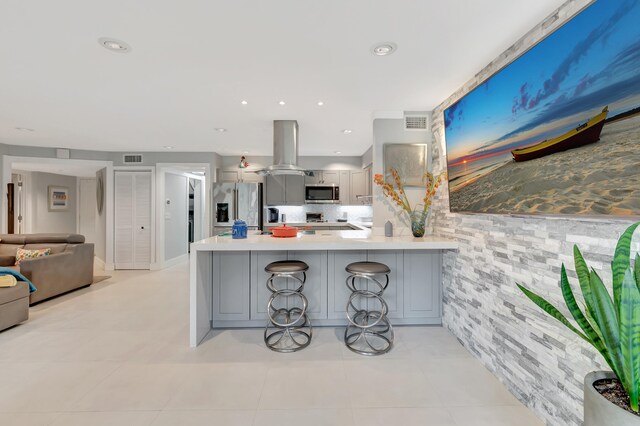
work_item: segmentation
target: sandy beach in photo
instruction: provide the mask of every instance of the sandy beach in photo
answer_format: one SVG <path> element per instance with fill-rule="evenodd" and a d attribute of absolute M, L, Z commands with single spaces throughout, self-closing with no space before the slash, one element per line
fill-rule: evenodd
<path fill-rule="evenodd" d="M 605 123 L 599 142 L 529 161 L 518 163 L 511 161 L 450 194 L 451 204 L 456 206 L 457 211 L 489 212 L 494 213 L 533 213 L 599 215 L 606 214 L 625 216 L 629 215 L 640 216 L 640 115 Z"/>

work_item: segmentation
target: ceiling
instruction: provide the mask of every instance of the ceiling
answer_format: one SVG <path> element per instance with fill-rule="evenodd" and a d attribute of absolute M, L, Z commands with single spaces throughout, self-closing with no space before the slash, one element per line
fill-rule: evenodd
<path fill-rule="evenodd" d="M 0 104 L 0 143 L 109 151 L 162 151 L 169 145 L 176 151 L 214 151 L 223 154 L 271 155 L 272 151 L 272 119 L 297 119 L 300 126 L 300 155 L 360 155 L 372 144 L 372 120 L 376 111 L 431 110 L 565 1 L 561 0 L 268 0 L 215 1 L 211 0 L 112 0 L 103 3 L 90 0 L 3 0 L 0 4 Z M 130 53 L 115 53 L 101 47 L 96 39 L 107 36 L 122 40 L 133 46 Z M 375 57 L 370 51 L 373 45 L 386 41 L 396 42 L 398 50 L 388 57 Z M 214 128 L 226 128 L 228 132 L 217 132 Z"/>

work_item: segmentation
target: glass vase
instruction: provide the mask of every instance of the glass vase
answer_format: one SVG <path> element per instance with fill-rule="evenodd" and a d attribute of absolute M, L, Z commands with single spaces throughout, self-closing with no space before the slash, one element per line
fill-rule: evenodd
<path fill-rule="evenodd" d="M 410 216 L 411 222 L 411 228 L 413 236 L 417 238 L 423 237 L 425 233 L 426 222 L 428 214 L 428 210 L 425 210 L 423 205 L 418 205 L 412 212 Z"/>

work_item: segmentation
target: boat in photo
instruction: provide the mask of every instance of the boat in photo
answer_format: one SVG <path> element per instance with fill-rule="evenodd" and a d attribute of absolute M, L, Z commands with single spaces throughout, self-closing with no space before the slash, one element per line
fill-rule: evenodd
<path fill-rule="evenodd" d="M 511 152 L 515 161 L 518 162 L 531 160 L 555 153 L 597 142 L 598 141 L 608 113 L 608 106 L 605 106 L 600 114 L 597 115 L 575 128 L 555 138 L 543 141 L 534 145 L 522 148 L 512 150 Z"/>

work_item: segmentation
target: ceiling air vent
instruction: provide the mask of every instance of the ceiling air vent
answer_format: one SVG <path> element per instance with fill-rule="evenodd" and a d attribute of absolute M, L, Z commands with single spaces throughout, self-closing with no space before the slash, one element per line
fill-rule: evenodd
<path fill-rule="evenodd" d="M 139 164 L 143 162 L 143 156 L 140 154 L 126 154 L 123 156 L 123 160 L 124 164 Z"/>
<path fill-rule="evenodd" d="M 410 115 L 405 117 L 405 130 L 409 130 L 424 131 L 428 130 L 427 127 L 427 123 L 428 123 L 426 115 Z"/>

